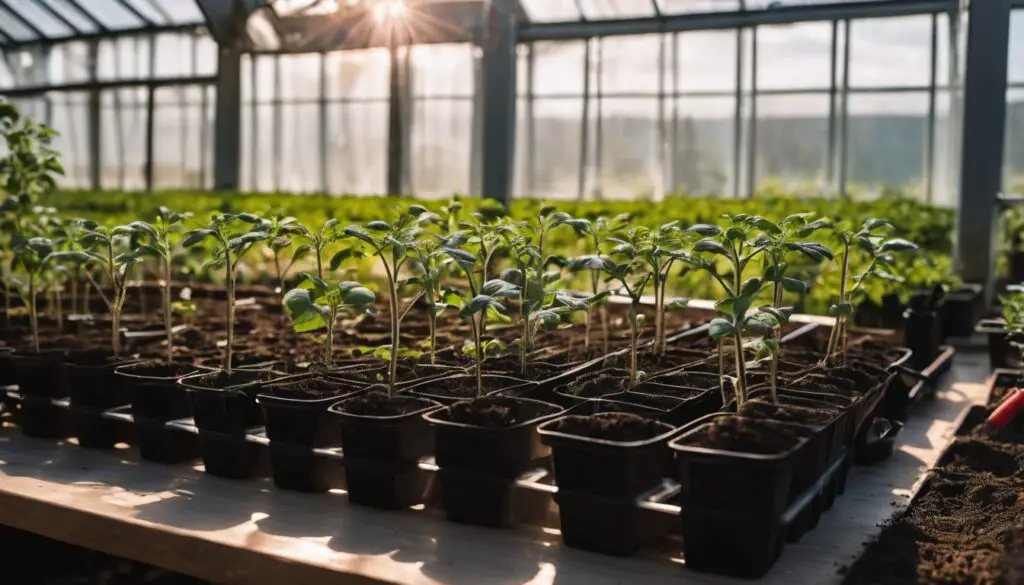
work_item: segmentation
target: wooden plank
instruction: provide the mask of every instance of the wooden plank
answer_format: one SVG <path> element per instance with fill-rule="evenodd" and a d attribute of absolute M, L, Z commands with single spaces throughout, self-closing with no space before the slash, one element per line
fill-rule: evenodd
<path fill-rule="evenodd" d="M 0 428 L 0 523 L 93 549 L 225 584 L 377 583 L 507 585 L 511 584 L 606 585 L 622 583 L 722 584 L 744 582 L 685 571 L 678 550 L 646 553 L 637 558 L 615 558 L 573 550 L 561 545 L 558 530 L 534 528 L 500 531 L 447 523 L 435 510 L 384 512 L 349 505 L 343 493 L 312 495 L 276 490 L 268 480 L 232 481 L 204 475 L 199 468 L 140 463 L 131 449 L 108 452 L 84 450 L 69 442 L 58 443 L 22 437 L 16 428 Z M 867 541 L 878 532 L 877 524 L 889 517 L 906 498 L 923 469 L 934 461 L 951 436 L 953 422 L 970 403 L 982 402 L 988 371 L 983 359 L 976 355 L 959 356 L 944 391 L 934 401 L 920 403 L 900 438 L 900 449 L 893 459 L 874 467 L 854 467 L 846 493 L 815 529 L 796 544 L 789 545 L 775 569 L 760 582 L 775 585 L 819 585 L 839 582 L 838 568 L 852 562 Z"/>

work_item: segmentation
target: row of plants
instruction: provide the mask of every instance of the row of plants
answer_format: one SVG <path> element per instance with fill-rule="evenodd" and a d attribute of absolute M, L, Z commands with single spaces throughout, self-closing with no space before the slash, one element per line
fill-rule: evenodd
<path fill-rule="evenodd" d="M 315 223 L 276 213 L 218 212 L 201 219 L 165 208 L 107 226 L 40 206 L 61 170 L 50 132 L 4 110 L 8 151 L 0 170 L 7 194 L 2 207 L 6 290 L 28 311 L 5 310 L 6 357 L 22 397 L 17 421 L 27 435 L 77 438 L 83 447 L 110 447 L 122 437 L 103 411 L 130 404 L 144 459 L 168 462 L 202 456 L 207 473 L 238 478 L 254 474 L 259 453 L 246 434 L 265 425 L 276 485 L 315 492 L 332 487 L 329 475 L 310 448 L 341 445 L 350 502 L 394 509 L 422 503 L 427 479 L 418 463 L 428 454 L 436 458 L 446 513 L 451 520 L 499 527 L 511 523 L 512 493 L 518 476 L 550 458 L 566 544 L 612 554 L 628 554 L 664 536 L 668 527 L 649 522 L 633 502 L 670 475 L 678 479 L 688 568 L 759 576 L 772 567 L 785 541 L 809 530 L 841 490 L 853 450 L 882 408 L 895 365 L 906 353 L 850 331 L 855 305 L 873 280 L 898 282 L 897 257 L 918 250 L 885 219 L 850 221 L 797 212 L 777 220 L 735 212 L 704 222 L 667 221 L 650 228 L 625 215 L 587 218 L 549 205 L 535 206 L 526 218 L 486 213 L 456 200 L 437 207 L 390 202 L 387 212 L 355 224 L 328 217 Z M 839 276 L 828 307 L 836 326 L 812 330 L 789 323 L 793 306 L 827 265 Z M 712 319 L 670 296 L 672 280 L 713 280 L 719 299 Z M 256 254 L 270 258 L 275 289 L 240 288 L 238 278 Z M 179 275 L 187 257 L 220 274 L 221 287 L 182 286 Z M 191 415 L 199 432 L 196 446 L 166 428 L 166 422 Z M 102 301 L 105 316 L 78 298 L 86 292 Z M 54 406 L 49 399 L 68 396 L 70 412 Z"/>

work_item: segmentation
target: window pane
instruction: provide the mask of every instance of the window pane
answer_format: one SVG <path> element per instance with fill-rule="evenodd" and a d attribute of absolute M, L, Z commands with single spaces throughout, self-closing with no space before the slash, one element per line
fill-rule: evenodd
<path fill-rule="evenodd" d="M 454 193 L 468 194 L 474 190 L 470 186 L 473 142 L 473 102 L 471 98 L 456 99 L 450 98 L 421 98 L 414 101 L 413 123 L 410 149 L 411 153 L 412 190 L 416 196 L 448 196 Z"/>
<path fill-rule="evenodd" d="M 794 192 L 804 195 L 818 194 L 824 190 L 827 164 L 829 131 L 829 95 L 775 95 L 758 97 L 757 106 L 756 183 L 758 191 Z"/>
<path fill-rule="evenodd" d="M 163 12 L 169 16 L 172 22 L 184 24 L 193 23 L 200 23 L 204 21 L 204 17 L 196 4 L 196 0 L 148 0 L 157 6 L 163 8 Z"/>
<path fill-rule="evenodd" d="M 328 98 L 387 98 L 390 92 L 390 60 L 387 50 L 371 49 L 330 53 L 326 55 L 326 65 L 327 85 L 325 89 Z"/>
<path fill-rule="evenodd" d="M 115 29 L 121 29 L 136 28 L 144 26 L 144 23 L 136 17 L 127 9 L 116 0 L 89 0 L 89 2 L 78 3 L 97 20 L 108 28 Z"/>
<path fill-rule="evenodd" d="M 37 35 L 20 20 L 6 9 L 0 7 L 0 31 L 15 41 L 26 41 L 40 39 Z"/>
<path fill-rule="evenodd" d="M 601 133 L 602 145 L 597 186 L 598 191 L 602 197 L 629 199 L 654 199 L 663 195 L 661 154 L 658 143 L 658 118 L 657 114 L 658 100 L 649 98 L 605 98 L 602 104 L 602 118 Z"/>
<path fill-rule="evenodd" d="M 473 44 L 458 44 L 419 45 L 412 48 L 410 65 L 412 70 L 413 94 L 419 96 L 471 96 L 474 92 L 474 76 L 475 62 Z"/>
<path fill-rule="evenodd" d="M 8 0 L 6 4 L 14 11 L 28 21 L 38 29 L 46 36 L 51 38 L 56 37 L 63 37 L 70 36 L 74 32 L 44 9 L 37 4 L 34 0 Z"/>
<path fill-rule="evenodd" d="M 85 188 L 90 186 L 89 155 L 88 94 L 84 92 L 52 92 L 47 95 L 51 102 L 52 118 L 50 124 L 60 133 L 53 145 L 61 154 L 61 160 L 65 173 L 59 180 L 61 186 L 65 188 Z"/>
<path fill-rule="evenodd" d="M 675 128 L 670 140 L 672 151 L 670 158 L 672 167 L 670 185 L 672 191 L 701 195 L 708 194 L 723 196 L 731 194 L 734 168 L 735 98 L 728 97 L 677 98 L 674 111 Z"/>
<path fill-rule="evenodd" d="M 280 56 L 280 73 L 282 77 L 280 85 L 281 93 L 281 100 L 286 101 L 292 100 L 299 101 L 317 101 L 320 96 L 320 81 L 321 75 L 320 54 L 316 53 Z"/>
<path fill-rule="evenodd" d="M 1016 9 L 1011 13 L 1011 17 L 1009 61 L 1009 80 L 1012 82 L 1024 82 L 1024 59 L 1019 57 L 1024 54 L 1024 9 Z"/>
<path fill-rule="evenodd" d="M 280 189 L 287 192 L 303 193 L 322 192 L 321 177 L 320 133 L 323 125 L 320 119 L 319 103 L 284 103 L 280 106 L 282 119 L 280 148 L 281 156 L 281 168 Z"/>
<path fill-rule="evenodd" d="M 116 40 L 100 41 L 98 49 L 97 77 L 101 80 L 137 79 L 150 77 L 150 39 L 145 37 L 124 37 Z"/>
<path fill-rule="evenodd" d="M 209 183 L 210 165 L 206 154 L 211 148 L 211 136 L 208 130 L 213 124 L 210 106 L 203 110 L 205 89 L 201 86 L 172 86 L 157 89 L 155 99 L 154 130 L 159 139 L 154 142 L 154 187 L 159 188 L 203 188 Z"/>
<path fill-rule="evenodd" d="M 78 31 L 85 32 L 96 32 L 98 28 L 93 21 L 76 7 L 66 0 L 39 0 L 53 10 L 61 15 L 70 22 Z"/>
<path fill-rule="evenodd" d="M 196 56 L 196 75 L 216 75 L 218 68 L 218 47 L 216 42 L 212 37 L 207 34 L 199 34 L 194 37 Z"/>
<path fill-rule="evenodd" d="M 534 105 L 536 141 L 532 150 L 536 172 L 535 180 L 536 197 L 564 197 L 575 198 L 577 191 L 578 176 L 582 135 L 582 116 L 583 100 L 570 98 L 556 99 L 535 99 Z"/>
<path fill-rule="evenodd" d="M 660 8 L 661 12 L 668 14 L 695 13 L 710 12 L 733 11 L 740 10 L 741 5 L 739 0 L 657 0 Z"/>
<path fill-rule="evenodd" d="M 575 0 L 520 0 L 528 16 L 531 20 L 541 22 L 564 21 L 579 20 L 581 16 L 576 4 Z"/>
<path fill-rule="evenodd" d="M 928 100 L 927 93 L 913 93 L 871 94 L 855 94 L 848 96 L 847 189 L 851 194 L 860 191 L 879 193 L 883 187 L 899 188 L 916 195 L 921 193 L 925 131 L 927 120 Z"/>
<path fill-rule="evenodd" d="M 1004 182 L 1006 189 L 1014 193 L 1024 193 L 1024 89 L 1012 89 L 1008 92 L 1006 141 L 1005 154 L 1005 165 Z"/>
<path fill-rule="evenodd" d="M 661 36 L 657 35 L 611 37 L 600 40 L 600 82 L 602 90 L 605 94 L 624 93 L 657 92 L 662 71 L 660 57 Z"/>
<path fill-rule="evenodd" d="M 631 18 L 655 15 L 653 0 L 579 0 L 583 13 L 587 18 L 600 19 Z"/>
<path fill-rule="evenodd" d="M 277 57 L 266 55 L 258 55 L 253 57 L 255 64 L 255 70 L 253 73 L 254 90 L 252 94 L 255 101 L 264 102 L 275 99 L 276 95 L 277 82 L 276 79 L 277 71 L 275 63 Z"/>
<path fill-rule="evenodd" d="M 100 127 L 101 136 L 100 171 L 101 187 L 105 189 L 138 190 L 145 188 L 146 118 L 147 91 L 143 88 L 126 88 L 124 89 L 106 90 L 101 92 Z M 159 137 L 163 128 L 157 127 L 156 132 Z"/>
<path fill-rule="evenodd" d="M 758 53 L 757 76 L 759 89 L 829 88 L 831 84 L 831 68 L 832 24 L 815 22 L 778 26 L 766 26 L 757 28 Z"/>
<path fill-rule="evenodd" d="M 533 86 L 535 95 L 582 95 L 584 87 L 584 77 L 586 41 L 575 41 L 571 42 L 537 42 L 533 44 L 534 56 Z"/>
<path fill-rule="evenodd" d="M 253 127 L 254 137 L 254 162 L 255 172 L 253 184 L 253 188 L 258 191 L 276 191 L 277 181 L 276 175 L 278 158 L 277 151 L 278 136 L 276 136 L 274 110 L 274 105 L 261 103 L 255 106 L 256 123 Z"/>
<path fill-rule="evenodd" d="M 957 199 L 959 176 L 959 126 L 956 121 L 956 113 L 952 110 L 950 92 L 946 90 L 938 90 L 936 97 L 936 109 L 934 139 L 934 156 L 932 168 L 932 203 L 953 208 L 957 205 Z"/>
<path fill-rule="evenodd" d="M 129 5 L 151 22 L 159 24 L 166 24 L 167 20 L 164 15 L 152 2 L 152 0 L 122 0 Z"/>
<path fill-rule="evenodd" d="M 329 103 L 327 126 L 328 134 L 328 189 L 330 193 L 349 194 L 379 194 L 387 192 L 388 101 L 382 100 L 377 102 Z"/>
<path fill-rule="evenodd" d="M 929 84 L 930 70 L 931 16 L 910 16 L 908 17 L 856 20 L 851 22 L 850 86 L 855 87 L 905 86 L 925 86 Z"/>
<path fill-rule="evenodd" d="M 736 86 L 737 46 L 736 30 L 689 32 L 679 34 L 676 42 L 677 50 L 678 91 L 734 91 Z"/>
<path fill-rule="evenodd" d="M 192 47 L 193 38 L 191 34 L 185 33 L 163 33 L 156 36 L 156 56 L 154 77 L 183 77 L 191 75 L 193 62 Z"/>
<path fill-rule="evenodd" d="M 49 82 L 53 84 L 64 84 L 89 81 L 88 46 L 83 42 L 68 42 L 56 45 L 52 48 L 48 64 L 49 68 L 48 75 Z"/>

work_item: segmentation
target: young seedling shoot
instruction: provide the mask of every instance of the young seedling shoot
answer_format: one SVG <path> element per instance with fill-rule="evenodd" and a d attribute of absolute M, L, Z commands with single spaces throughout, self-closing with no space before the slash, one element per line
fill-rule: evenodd
<path fill-rule="evenodd" d="M 132 222 L 129 226 L 146 239 L 139 247 L 140 252 L 158 259 L 162 273 L 162 310 L 165 330 L 167 363 L 173 362 L 173 328 L 171 295 L 173 279 L 173 260 L 175 247 L 171 236 L 182 231 L 182 223 L 193 215 L 189 212 L 175 212 L 162 205 L 158 211 L 157 217 L 153 223 L 141 221 Z"/>
<path fill-rule="evenodd" d="M 13 240 L 14 267 L 24 273 L 27 281 L 22 287 L 22 281 L 15 277 L 10 278 L 13 285 L 23 288 L 21 295 L 25 300 L 29 310 L 30 330 L 33 351 L 39 354 L 40 348 L 37 302 L 39 280 L 48 266 L 54 259 L 54 248 L 52 240 L 42 237 L 26 237 L 16 233 Z"/>
<path fill-rule="evenodd" d="M 757 359 L 769 358 L 769 373 L 771 397 L 773 403 L 778 405 L 778 362 L 781 349 L 781 326 L 789 322 L 792 311 L 791 307 L 777 307 L 770 305 L 762 305 L 755 314 L 748 316 L 743 330 L 759 337 L 755 346 Z"/>
<path fill-rule="evenodd" d="M 630 376 L 629 381 L 630 387 L 639 381 L 640 375 L 638 367 L 638 350 L 640 334 L 640 329 L 644 320 L 644 316 L 640 311 L 641 300 L 646 288 L 653 278 L 653 274 L 649 271 L 649 267 L 640 256 L 639 250 L 627 241 L 615 246 L 611 253 L 614 257 L 623 259 L 619 261 L 612 261 L 605 269 L 609 275 L 609 279 L 618 283 L 619 287 L 615 292 L 629 297 L 630 301 L 628 318 L 630 326 Z"/>
<path fill-rule="evenodd" d="M 855 307 L 854 302 L 856 296 L 863 292 L 862 287 L 871 276 L 892 280 L 900 280 L 890 270 L 895 261 L 894 253 L 918 250 L 918 246 L 910 241 L 900 238 L 885 239 L 883 233 L 893 228 L 890 222 L 878 219 L 869 219 L 857 230 L 846 229 L 843 225 L 833 226 L 833 232 L 841 247 L 839 252 L 840 278 L 837 303 L 830 307 L 830 312 L 836 319 L 836 323 L 832 330 L 825 353 L 825 360 L 832 363 L 839 357 L 845 364 L 847 341 L 847 319 L 854 314 Z M 851 253 L 855 247 L 863 251 L 868 260 L 867 266 L 861 273 L 851 274 Z"/>
<path fill-rule="evenodd" d="M 719 361 L 720 373 L 724 379 L 724 364 L 723 341 L 733 339 L 736 373 L 735 390 L 737 406 L 746 402 L 746 370 L 743 335 L 748 322 L 747 313 L 762 288 L 763 280 L 757 277 L 744 280 L 743 273 L 748 264 L 765 250 L 765 243 L 761 241 L 751 241 L 751 237 L 758 229 L 761 218 L 744 214 L 725 215 L 729 223 L 725 230 L 709 224 L 697 224 L 687 229 L 692 232 L 705 237 L 694 244 L 693 251 L 709 256 L 695 256 L 689 261 L 694 267 L 707 271 L 725 290 L 725 298 L 715 304 L 715 308 L 721 315 L 710 322 L 709 335 L 719 343 Z M 715 257 L 723 259 L 727 268 L 723 272 Z M 723 383 L 720 388 L 723 393 L 723 401 L 727 402 Z"/>
<path fill-rule="evenodd" d="M 121 342 L 120 321 L 127 295 L 129 270 L 143 260 L 145 252 L 138 247 L 131 247 L 139 241 L 131 236 L 135 233 L 135 228 L 128 226 L 118 226 L 111 229 L 89 223 L 86 231 L 79 241 L 84 251 L 57 252 L 52 255 L 59 261 L 65 261 L 76 264 L 93 265 L 99 266 L 106 280 L 111 286 L 111 296 L 107 296 L 88 268 L 84 272 L 106 305 L 111 319 L 111 350 L 115 359 L 121 358 Z"/>
<path fill-rule="evenodd" d="M 436 221 L 439 216 L 426 210 L 421 206 L 415 205 L 406 210 L 398 212 L 397 217 L 392 223 L 380 220 L 371 221 L 364 226 L 349 226 L 343 229 L 343 236 L 355 240 L 354 245 L 341 250 L 332 258 L 330 265 L 332 271 L 338 269 L 345 260 L 366 256 L 363 246 L 368 246 L 372 254 L 378 258 L 385 272 L 388 294 L 391 340 L 390 347 L 382 355 L 389 360 L 388 397 L 394 396 L 397 379 L 397 365 L 401 356 L 400 337 L 400 322 L 422 293 L 410 301 L 406 309 L 402 310 L 399 292 L 406 283 L 402 278 L 403 268 L 410 257 L 409 253 L 422 235 L 425 224 Z"/>
<path fill-rule="evenodd" d="M 269 237 L 261 217 L 248 213 L 238 214 L 215 214 L 207 226 L 187 232 L 182 241 L 182 246 L 188 248 L 195 246 L 209 239 L 213 241 L 213 251 L 207 264 L 213 267 L 221 266 L 225 269 L 226 305 L 226 329 L 227 337 L 223 371 L 230 377 L 233 367 L 236 268 L 245 255 L 256 244 L 264 241 Z"/>
<path fill-rule="evenodd" d="M 833 260 L 833 250 L 819 243 L 805 240 L 809 236 L 819 230 L 831 227 L 831 221 L 823 218 L 808 222 L 808 214 L 793 214 L 776 223 L 758 217 L 755 224 L 762 232 L 756 243 L 765 248 L 764 261 L 764 279 L 772 284 L 772 307 L 782 308 L 784 300 L 784 292 L 805 293 L 809 287 L 805 281 L 786 275 L 791 267 L 786 258 L 790 253 L 798 252 L 815 264 L 820 264 L 826 260 Z"/>
<path fill-rule="evenodd" d="M 407 279 L 408 284 L 419 286 L 423 292 L 423 298 L 428 324 L 429 337 L 427 341 L 429 360 L 430 365 L 436 365 L 437 325 L 438 318 L 449 306 L 444 300 L 444 292 L 442 288 L 442 279 L 447 269 L 452 263 L 451 256 L 442 249 L 447 245 L 458 245 L 458 238 L 448 237 L 439 241 L 425 238 L 414 243 L 412 250 L 420 267 L 418 276 L 414 276 Z"/>
<path fill-rule="evenodd" d="M 504 347 L 500 340 L 494 339 L 485 342 L 482 337 L 484 326 L 489 315 L 501 315 L 503 311 L 502 300 L 518 295 L 519 291 L 518 287 L 501 279 L 486 281 L 481 285 L 477 283 L 476 267 L 480 260 L 470 252 L 456 248 L 442 247 L 441 251 L 452 259 L 464 272 L 468 283 L 468 295 L 448 294 L 446 302 L 459 310 L 459 316 L 470 324 L 473 336 L 472 355 L 474 359 L 476 386 L 475 396 L 478 398 L 483 395 L 482 365 L 488 354 L 495 351 L 501 351 Z"/>
<path fill-rule="evenodd" d="M 309 253 L 313 253 L 315 257 L 318 277 L 324 280 L 324 255 L 326 248 L 340 237 L 336 230 L 339 220 L 331 218 L 325 221 L 317 231 L 297 222 L 293 224 L 295 232 L 291 232 L 292 227 L 286 227 L 290 233 L 294 233 L 308 242 L 308 244 L 296 248 L 290 266 Z"/>
<path fill-rule="evenodd" d="M 592 253 L 579 256 L 568 260 L 566 267 L 573 273 L 588 271 L 591 297 L 598 297 L 602 278 L 602 272 L 607 272 L 610 259 L 602 254 L 602 243 L 625 226 L 630 218 L 629 214 L 621 214 L 610 219 L 602 216 L 592 221 L 578 218 L 569 223 L 580 237 L 592 243 Z M 595 301 L 586 313 L 584 350 L 589 354 L 592 328 L 592 308 L 594 303 L 599 305 L 602 330 L 602 353 L 607 355 L 609 344 L 608 317 L 606 304 L 602 301 Z"/>
<path fill-rule="evenodd" d="M 264 220 L 265 231 L 268 233 L 267 246 L 273 258 L 278 295 L 284 295 L 287 289 L 286 282 L 288 275 L 294 266 L 314 249 L 312 244 L 305 244 L 295 247 L 288 263 L 282 267 L 282 253 L 293 245 L 293 236 L 299 235 L 305 238 L 309 231 L 299 223 L 297 219 L 280 213 L 276 214 Z M 323 280 L 322 257 L 318 252 L 317 265 L 317 276 Z M 338 220 L 331 220 L 336 224 Z"/>
<path fill-rule="evenodd" d="M 331 284 L 313 275 L 303 273 L 301 284 L 286 293 L 284 299 L 284 307 L 291 320 L 295 332 L 302 333 L 326 330 L 324 346 L 324 364 L 327 369 L 332 368 L 335 331 L 339 316 L 348 313 L 374 313 L 375 294 L 358 282 L 344 281 L 337 284 Z"/>

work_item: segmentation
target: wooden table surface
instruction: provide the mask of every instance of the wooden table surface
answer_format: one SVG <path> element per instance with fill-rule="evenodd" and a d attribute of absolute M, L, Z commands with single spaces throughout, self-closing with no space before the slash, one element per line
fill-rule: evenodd
<path fill-rule="evenodd" d="M 557 530 L 534 528 L 501 531 L 447 523 L 435 510 L 385 512 L 349 505 L 343 492 L 315 495 L 275 490 L 269 479 L 234 481 L 209 476 L 188 465 L 167 466 L 139 461 L 133 450 L 89 451 L 70 443 L 23 438 L 17 428 L 0 428 L 0 523 L 78 545 L 221 583 L 284 585 L 348 583 L 439 583 L 481 585 L 553 584 L 564 585 L 750 583 L 686 571 L 681 554 L 670 552 L 618 559 L 562 547 Z M 983 353 L 960 352 L 937 400 L 916 404 L 913 417 L 899 438 L 900 449 L 892 459 L 874 467 L 854 467 L 846 493 L 801 542 L 788 545 L 779 563 L 760 583 L 787 585 L 824 585 L 840 581 L 839 569 L 853 561 L 884 520 L 902 503 L 924 468 L 932 463 L 950 438 L 954 421 L 969 404 L 982 401 L 988 369 Z"/>

